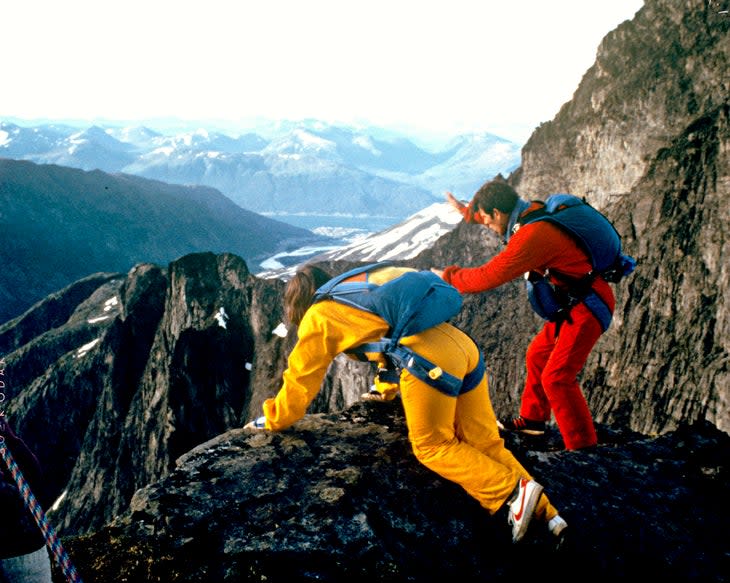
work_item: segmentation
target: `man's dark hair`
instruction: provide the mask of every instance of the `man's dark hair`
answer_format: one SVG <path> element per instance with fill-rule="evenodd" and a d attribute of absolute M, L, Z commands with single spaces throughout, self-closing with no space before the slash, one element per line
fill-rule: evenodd
<path fill-rule="evenodd" d="M 472 202 L 472 207 L 476 212 L 479 208 L 491 216 L 495 209 L 508 214 L 514 209 L 519 198 L 517 193 L 500 175 L 481 186 L 474 196 Z"/>

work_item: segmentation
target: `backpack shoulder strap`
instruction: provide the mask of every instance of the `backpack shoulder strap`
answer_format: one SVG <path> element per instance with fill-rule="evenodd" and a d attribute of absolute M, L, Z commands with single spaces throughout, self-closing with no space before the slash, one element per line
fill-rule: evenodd
<path fill-rule="evenodd" d="M 458 290 L 430 271 L 408 270 L 389 280 L 379 283 L 374 283 L 368 280 L 347 281 L 356 276 L 389 265 L 382 263 L 378 263 L 352 270 L 328 282 L 318 289 L 313 299 L 314 302 L 328 299 L 379 315 L 390 325 L 390 337 L 395 341 L 434 326 L 451 318 L 460 311 L 463 299 Z"/>
<path fill-rule="evenodd" d="M 612 223 L 599 211 L 584 200 L 574 195 L 568 194 L 554 194 L 546 198 L 543 210 L 539 209 L 530 213 L 523 219 L 522 224 L 526 224 L 542 220 L 550 222 L 561 228 L 570 235 L 587 254 L 595 273 L 600 273 L 612 266 L 621 254 L 621 238 Z"/>
<path fill-rule="evenodd" d="M 391 262 L 378 262 L 354 268 L 339 275 L 331 279 L 324 284 L 316 291 L 313 299 L 313 303 L 326 299 L 331 299 L 334 288 L 341 284 L 346 280 L 377 269 L 391 265 Z M 362 285 L 359 287 L 368 287 Z M 365 282 L 368 282 L 366 277 Z"/>

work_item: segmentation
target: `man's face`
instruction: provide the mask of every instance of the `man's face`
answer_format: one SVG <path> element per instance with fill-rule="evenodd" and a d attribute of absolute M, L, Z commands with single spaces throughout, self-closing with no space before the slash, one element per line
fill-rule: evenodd
<path fill-rule="evenodd" d="M 500 236 L 505 236 L 509 219 L 509 215 L 496 209 L 495 208 L 491 214 L 487 213 L 482 209 L 478 209 L 481 224 L 493 231 Z"/>

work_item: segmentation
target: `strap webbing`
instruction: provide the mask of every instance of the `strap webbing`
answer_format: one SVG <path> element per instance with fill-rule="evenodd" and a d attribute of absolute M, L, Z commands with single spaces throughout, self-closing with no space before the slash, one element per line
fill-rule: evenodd
<path fill-rule="evenodd" d="M 0 443 L 0 453 L 22 496 L 25 506 L 31 513 L 46 540 L 46 544 L 52 553 L 68 582 L 73 583 L 78 583 L 82 581 L 51 524 L 48 521 L 42 508 L 32 492 L 20 469 L 16 463 L 9 449 L 5 443 Z"/>
<path fill-rule="evenodd" d="M 466 393 L 477 386 L 485 373 L 485 365 L 482 354 L 480 352 L 478 365 L 462 379 L 448 373 L 408 347 L 399 344 L 395 344 L 389 339 L 384 339 L 380 341 L 366 343 L 346 352 L 366 361 L 364 353 L 383 353 L 399 368 L 406 369 L 412 374 L 425 383 L 450 396 L 456 396 Z"/>
<path fill-rule="evenodd" d="M 597 319 L 600 322 L 603 332 L 607 331 L 612 320 L 612 312 L 601 297 L 592 290 L 583 300 L 584 303 Z"/>

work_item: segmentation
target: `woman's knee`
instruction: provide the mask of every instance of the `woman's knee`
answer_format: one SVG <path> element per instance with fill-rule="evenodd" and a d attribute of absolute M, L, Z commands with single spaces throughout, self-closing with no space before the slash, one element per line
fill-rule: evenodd
<path fill-rule="evenodd" d="M 455 437 L 451 439 L 446 439 L 435 436 L 430 436 L 416 440 L 411 440 L 411 444 L 413 452 L 418 461 L 427 466 L 447 455 L 449 451 L 457 441 Z"/>

